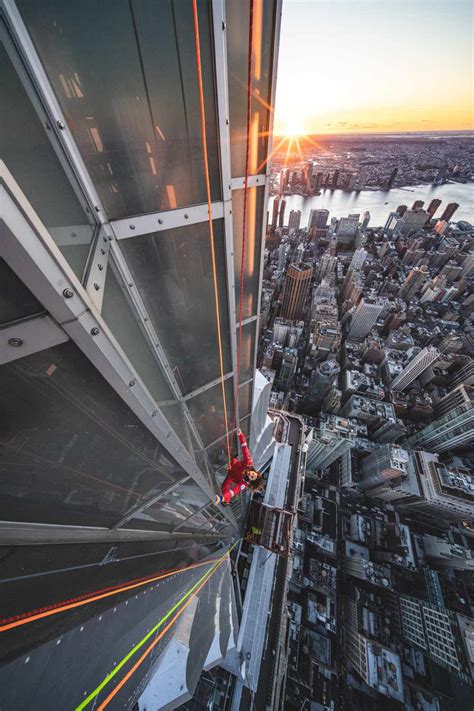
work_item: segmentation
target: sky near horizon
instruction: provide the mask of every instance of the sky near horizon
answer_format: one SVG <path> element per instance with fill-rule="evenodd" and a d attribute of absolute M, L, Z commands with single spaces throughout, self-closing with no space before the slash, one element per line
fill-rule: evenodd
<path fill-rule="evenodd" d="M 283 7 L 275 113 L 275 134 L 453 130 L 473 130 L 473 5 L 471 0 L 283 0 Z"/>

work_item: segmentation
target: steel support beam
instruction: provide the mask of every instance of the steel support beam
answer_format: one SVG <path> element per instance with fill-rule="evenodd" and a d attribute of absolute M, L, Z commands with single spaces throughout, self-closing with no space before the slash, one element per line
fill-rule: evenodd
<path fill-rule="evenodd" d="M 136 216 L 118 220 L 111 221 L 112 228 L 118 240 L 127 239 L 142 235 L 147 235 L 158 232 L 187 226 L 200 223 L 207 223 L 209 219 L 208 205 L 205 203 L 187 207 Z M 219 219 L 223 217 L 224 213 L 223 201 L 218 201 L 211 204 L 213 219 Z"/>
<path fill-rule="evenodd" d="M 212 502 L 208 502 L 202 506 L 197 510 L 185 519 L 178 524 L 178 525 L 174 527 L 172 532 L 174 533 L 186 524 L 193 518 L 204 511 L 206 509 L 211 505 L 212 505 Z"/>
<path fill-rule="evenodd" d="M 48 315 L 44 314 L 36 317 L 20 320 L 0 328 L 0 365 L 55 346 L 68 341 L 69 337 Z"/>
<path fill-rule="evenodd" d="M 265 186 L 267 177 L 266 174 L 256 175 L 248 176 L 248 188 L 255 187 Z M 231 186 L 232 190 L 244 189 L 245 183 L 245 176 L 241 176 L 243 177 L 232 178 L 231 182 Z"/>
<path fill-rule="evenodd" d="M 220 160 L 222 192 L 224 208 L 224 222 L 229 322 L 232 367 L 236 378 L 237 372 L 237 352 L 234 251 L 232 203 L 231 165 L 229 118 L 230 114 L 228 90 L 228 73 L 225 4 L 225 0 L 212 0 L 212 14 L 214 41 L 215 75 L 216 81 L 218 127 L 220 147 Z M 236 423 L 238 427 L 238 408 L 236 408 Z M 235 377 L 234 379 L 234 393 L 235 391 Z"/>
<path fill-rule="evenodd" d="M 167 495 L 171 493 L 184 483 L 190 480 L 189 475 L 183 478 L 174 482 L 163 490 L 147 499 L 145 502 L 138 504 L 130 509 L 119 521 L 110 527 L 112 529 L 117 529 L 121 527 L 135 516 L 151 506 Z"/>
<path fill-rule="evenodd" d="M 156 531 L 128 529 L 112 529 L 97 527 L 75 526 L 2 521 L 0 521 L 0 545 L 39 545 L 101 543 L 112 543 L 146 541 L 182 540 L 187 539 L 196 540 L 196 532 L 180 533 L 165 531 Z M 212 534 L 202 533 L 197 538 L 206 541 L 219 540 L 219 533 Z"/>

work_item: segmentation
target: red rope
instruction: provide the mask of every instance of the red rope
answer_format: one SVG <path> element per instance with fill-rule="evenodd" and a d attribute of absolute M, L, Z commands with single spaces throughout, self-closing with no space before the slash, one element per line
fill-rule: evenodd
<path fill-rule="evenodd" d="M 248 54 L 247 95 L 246 139 L 245 175 L 244 184 L 244 194 L 243 217 L 240 275 L 239 323 L 239 332 L 237 354 L 237 367 L 236 390 L 234 418 L 232 429 L 233 432 L 236 423 L 239 400 L 240 374 L 241 368 L 242 346 L 242 329 L 244 286 L 245 258 L 245 254 L 247 223 L 247 208 L 250 144 L 251 103 L 252 93 L 252 66 L 253 44 L 253 26 L 254 0 L 249 0 L 249 32 L 248 43 L 249 47 Z"/>

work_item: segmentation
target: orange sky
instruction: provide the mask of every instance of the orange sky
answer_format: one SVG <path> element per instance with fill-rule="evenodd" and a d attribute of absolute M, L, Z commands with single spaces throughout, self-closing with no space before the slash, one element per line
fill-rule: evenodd
<path fill-rule="evenodd" d="M 472 6 L 469 0 L 284 0 L 276 100 L 275 133 L 282 134 L 457 130 L 473 129 Z"/>

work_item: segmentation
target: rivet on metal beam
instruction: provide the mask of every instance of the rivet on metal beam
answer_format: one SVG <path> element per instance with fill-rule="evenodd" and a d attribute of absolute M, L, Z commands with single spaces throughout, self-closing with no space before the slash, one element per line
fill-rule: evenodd
<path fill-rule="evenodd" d="M 60 130 L 64 130 L 65 128 L 65 124 L 61 120 L 57 120 L 57 125 Z"/>
<path fill-rule="evenodd" d="M 95 336 L 99 334 L 99 328 L 97 327 L 93 327 L 90 332 L 91 334 L 91 335 Z"/>
<path fill-rule="evenodd" d="M 94 284 L 94 289 L 97 291 L 101 290 L 100 289 L 100 288 L 99 284 L 95 283 Z"/>
<path fill-rule="evenodd" d="M 99 271 L 102 271 L 103 270 L 103 266 L 102 264 L 98 264 L 97 266 Z"/>
<path fill-rule="evenodd" d="M 23 340 L 20 338 L 14 337 L 16 338 L 11 338 L 8 340 L 8 344 L 13 347 L 19 347 L 23 345 Z"/>
<path fill-rule="evenodd" d="M 163 219 L 159 218 L 158 221 L 159 224 L 163 224 Z"/>
<path fill-rule="evenodd" d="M 186 212 L 184 215 L 185 220 L 186 219 L 190 218 L 189 217 L 189 216 Z"/>
<path fill-rule="evenodd" d="M 129 226 L 130 230 L 135 230 L 135 225 L 130 224 Z"/>
<path fill-rule="evenodd" d="M 72 298 L 74 295 L 74 291 L 69 288 L 65 288 L 67 289 L 64 289 L 62 293 L 63 293 L 64 298 Z"/>
<path fill-rule="evenodd" d="M 136 382 L 133 378 L 131 381 L 130 379 L 129 386 L 129 387 L 133 387 L 135 384 Z"/>

